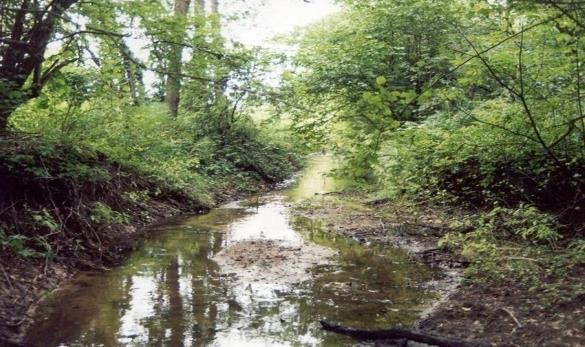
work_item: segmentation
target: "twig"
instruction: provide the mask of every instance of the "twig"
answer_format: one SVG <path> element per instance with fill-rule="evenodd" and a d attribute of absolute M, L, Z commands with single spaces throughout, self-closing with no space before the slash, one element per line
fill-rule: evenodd
<path fill-rule="evenodd" d="M 518 328 L 522 328 L 523 326 L 520 322 L 515 316 L 512 311 L 506 308 L 501 307 L 501 308 L 498 309 L 506 313 L 511 317 L 518 327 Z"/>
<path fill-rule="evenodd" d="M 536 263 L 540 265 L 542 265 L 542 261 L 536 259 L 524 257 L 516 256 L 507 256 L 509 257 L 505 257 L 505 259 L 514 260 L 523 260 L 532 262 Z"/>
<path fill-rule="evenodd" d="M 7 282 L 13 290 L 14 288 L 15 290 L 14 286 L 11 281 L 3 265 L 0 262 L 0 268 L 2 271 L 5 278 Z"/>

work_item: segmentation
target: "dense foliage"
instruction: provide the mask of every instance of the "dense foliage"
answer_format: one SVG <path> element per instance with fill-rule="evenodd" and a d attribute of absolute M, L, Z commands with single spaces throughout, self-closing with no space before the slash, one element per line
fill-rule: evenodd
<path fill-rule="evenodd" d="M 585 6 L 577 3 L 532 2 L 442 1 L 420 0 L 412 1 L 374 0 L 368 1 L 345 1 L 345 11 L 308 29 L 297 41 L 300 48 L 293 61 L 295 68 L 284 75 L 289 94 L 298 105 L 290 111 L 295 115 L 297 130 L 310 138 L 328 141 L 347 160 L 343 173 L 381 188 L 390 196 L 437 197 L 444 201 L 453 199 L 475 207 L 505 206 L 513 208 L 521 204 L 529 204 L 556 215 L 569 235 L 583 235 L 585 192 L 585 119 L 582 102 L 584 25 Z M 304 109 L 314 110 L 308 115 Z"/>
<path fill-rule="evenodd" d="M 83 229 L 88 238 L 80 247 L 93 250 L 97 240 L 110 237 L 103 225 L 118 226 L 135 222 L 151 201 L 202 208 L 240 192 L 250 192 L 290 176 L 298 166 L 297 151 L 286 132 L 268 128 L 258 120 L 254 95 L 259 86 L 255 76 L 267 64 L 262 52 L 222 38 L 221 26 L 228 18 L 221 18 L 217 1 L 124 1 L 112 0 L 96 2 L 11 0 L 0 5 L 0 253 L 39 256 L 48 247 L 51 253 L 73 233 Z M 32 57 L 30 51 L 42 46 Z"/>
<path fill-rule="evenodd" d="M 430 229 L 441 242 L 429 252 L 448 253 L 471 274 L 466 280 L 491 282 L 528 292 L 534 302 L 582 304 L 585 293 L 585 116 L 583 101 L 585 42 L 585 1 L 573 0 L 336 0 L 341 11 L 284 39 L 295 45 L 294 54 L 267 52 L 227 40 L 224 24 L 244 13 L 221 14 L 218 0 L 1 0 L 0 5 L 0 266 L 1 318 L 10 318 L 0 325 L 0 341 L 13 340 L 42 291 L 57 286 L 46 279 L 61 279 L 81 268 L 102 268 L 118 263 L 131 248 L 139 226 L 180 213 L 200 211 L 239 193 L 256 191 L 289 177 L 299 166 L 299 154 L 317 149 L 334 151 L 344 162 L 336 173 L 367 194 L 367 201 L 382 208 L 406 206 L 426 240 Z M 437 209 L 427 217 L 442 216 L 436 225 L 418 225 L 421 210 Z M 399 226 L 388 231 L 380 219 L 383 234 L 400 234 Z M 351 222 L 361 228 L 362 218 Z"/>

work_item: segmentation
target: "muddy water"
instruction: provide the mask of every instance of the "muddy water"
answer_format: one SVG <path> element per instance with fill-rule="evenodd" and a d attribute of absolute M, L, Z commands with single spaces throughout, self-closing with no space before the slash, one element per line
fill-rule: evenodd
<path fill-rule="evenodd" d="M 424 285 L 436 275 L 422 265 L 411 262 L 402 250 L 372 245 L 361 245 L 350 239 L 329 234 L 319 222 L 289 215 L 290 204 L 318 194 L 334 191 L 338 183 L 321 175 L 334 165 L 329 157 L 315 157 L 294 186 L 262 196 L 224 206 L 207 214 L 173 221 L 157 228 L 150 239 L 120 267 L 105 273 L 82 273 L 70 286 L 51 296 L 26 340 L 27 345 L 42 346 L 335 346 L 352 345 L 352 340 L 319 330 L 318 320 L 324 318 L 352 326 L 372 328 L 411 324 L 426 302 L 431 301 L 434 294 Z"/>

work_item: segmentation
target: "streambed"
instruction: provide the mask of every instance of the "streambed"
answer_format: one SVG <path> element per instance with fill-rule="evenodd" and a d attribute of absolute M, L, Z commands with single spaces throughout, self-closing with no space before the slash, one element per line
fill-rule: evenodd
<path fill-rule="evenodd" d="M 428 284 L 439 275 L 427 267 L 414 261 L 401 249 L 374 244 L 362 245 L 350 238 L 328 233 L 320 221 L 290 214 L 291 205 L 338 189 L 340 183 L 323 175 L 335 165 L 329 156 L 315 156 L 293 186 L 263 195 L 225 205 L 206 214 L 171 220 L 154 228 L 150 238 L 121 266 L 105 273 L 81 273 L 70 285 L 51 295 L 46 302 L 25 340 L 27 345 L 40 346 L 341 346 L 354 344 L 351 339 L 322 331 L 317 321 L 324 318 L 354 327 L 375 328 L 412 324 L 418 315 L 436 296 Z"/>

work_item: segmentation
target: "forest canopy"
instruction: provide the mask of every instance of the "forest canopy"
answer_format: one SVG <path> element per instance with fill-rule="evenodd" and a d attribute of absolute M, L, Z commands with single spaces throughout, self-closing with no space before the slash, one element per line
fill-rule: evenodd
<path fill-rule="evenodd" d="M 262 57 L 259 51 L 225 39 L 223 35 L 219 1 L 115 1 L 83 2 L 74 0 L 46 1 L 11 0 L 1 5 L 0 49 L 0 131 L 11 130 L 19 133 L 42 134 L 43 138 L 75 145 L 88 146 L 105 154 L 110 158 L 189 190 L 199 191 L 201 199 L 205 200 L 204 176 L 238 171 L 232 165 L 251 171 L 259 170 L 259 175 L 271 179 L 282 177 L 278 167 L 254 153 L 243 154 L 243 141 L 270 156 L 273 146 L 259 139 L 258 129 L 251 122 L 243 100 L 251 100 L 260 85 L 253 78 L 264 69 L 269 58 Z M 229 146 L 230 141 L 238 142 L 238 146 Z M 215 157 L 225 161 L 216 164 Z M 238 160 L 226 159 L 234 155 Z"/>

